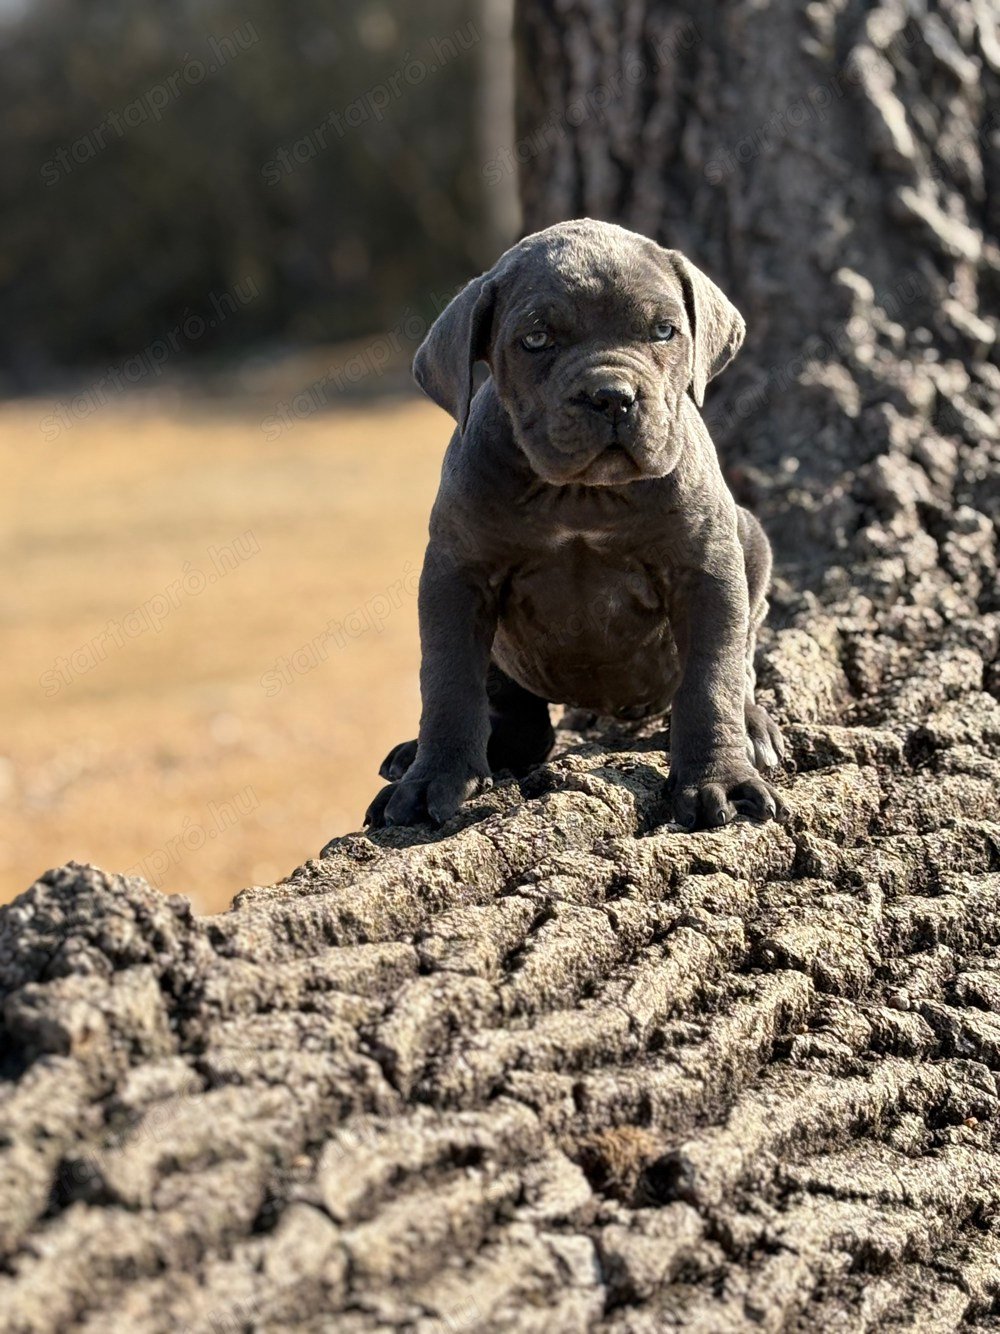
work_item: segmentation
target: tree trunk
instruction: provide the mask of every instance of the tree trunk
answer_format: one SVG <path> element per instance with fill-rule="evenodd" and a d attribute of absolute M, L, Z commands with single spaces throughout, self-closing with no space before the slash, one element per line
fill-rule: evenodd
<path fill-rule="evenodd" d="M 994 1308 L 999 1234 L 983 1223 L 980 1180 L 990 1176 L 988 1214 L 997 1208 L 995 1074 L 1000 1056 L 1000 826 L 1000 627 L 996 528 L 1000 517 L 1000 375 L 996 354 L 1000 283 L 1000 6 L 956 0 L 933 4 L 626 0 L 616 13 L 597 0 L 520 4 L 516 33 L 519 57 L 518 146 L 526 232 L 576 214 L 615 220 L 687 252 L 734 296 L 750 327 L 744 353 L 711 392 L 709 419 L 734 492 L 762 516 L 778 555 L 772 631 L 764 643 L 762 679 L 795 738 L 800 774 L 788 792 L 802 820 L 796 878 L 779 888 L 765 854 L 745 863 L 742 874 L 765 890 L 771 907 L 740 922 L 757 945 L 736 962 L 806 971 L 817 990 L 770 1062 L 734 1077 L 729 1129 L 707 1126 L 675 1151 L 675 1172 L 694 1164 L 724 1184 L 708 1211 L 696 1185 L 693 1201 L 722 1234 L 727 1280 L 736 1291 L 797 1264 L 745 1255 L 751 1217 L 765 1247 L 781 1247 L 795 1218 L 809 1237 L 785 1315 L 824 1295 L 811 1320 L 847 1306 L 862 1324 L 858 1271 L 890 1269 L 881 1289 L 885 1319 L 932 1279 L 937 1291 L 914 1328 L 930 1327 L 938 1301 L 949 1319 Z M 781 1130 L 758 1140 L 746 1111 L 765 1097 Z M 823 1110 L 842 1097 L 832 1079 L 857 1081 L 850 1112 L 834 1127 Z M 731 1056 L 724 1009 L 708 1006 L 697 1018 Z M 918 1071 L 941 1079 L 940 1091 L 913 1105 L 909 1081 Z M 829 787 L 820 830 L 806 784 L 822 775 Z M 916 1184 L 919 1210 L 900 1209 L 899 1172 Z M 888 1224 L 908 1262 L 889 1265 L 882 1236 Z M 974 1111 L 975 1085 L 989 1091 L 990 1112 Z M 727 1164 L 719 1147 L 743 1142 L 743 1158 Z M 971 923 L 957 933 L 943 921 L 952 908 Z M 947 1250 L 951 1276 L 932 1275 Z M 851 1275 L 830 1276 L 849 1252 Z M 988 1293 L 976 1278 L 994 1266 Z M 848 1198 L 852 1240 L 842 1237 Z"/>
<path fill-rule="evenodd" d="M 997 524 L 999 371 L 990 358 L 997 327 L 999 154 L 988 111 L 1000 91 L 996 10 L 984 0 L 950 0 L 931 12 L 837 0 L 662 4 L 535 0 L 517 14 L 523 197 L 529 227 L 581 212 L 620 220 L 685 250 L 737 299 L 751 327 L 745 352 L 711 391 L 710 418 L 734 488 L 762 514 L 780 557 L 760 679 L 793 744 L 799 770 L 784 781 L 793 821 L 684 836 L 665 827 L 663 735 L 654 729 L 564 731 L 561 759 L 475 800 L 442 835 L 398 831 L 341 839 L 278 886 L 246 890 L 230 913 L 202 920 L 138 882 L 75 866 L 50 873 L 0 915 L 0 995 L 9 1040 L 0 1054 L 0 1331 L 95 1330 L 579 1331 L 993 1328 L 1000 1300 L 1000 884 Z"/>

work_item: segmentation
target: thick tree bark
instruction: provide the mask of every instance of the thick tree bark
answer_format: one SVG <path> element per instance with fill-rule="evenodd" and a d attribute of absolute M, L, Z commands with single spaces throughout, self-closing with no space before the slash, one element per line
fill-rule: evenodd
<path fill-rule="evenodd" d="M 810 556 L 817 577 L 848 561 L 847 587 L 873 573 L 884 602 L 927 573 L 955 616 L 952 591 L 957 584 L 969 615 L 996 609 L 993 527 L 998 513 L 995 412 L 1000 386 L 994 349 L 1000 305 L 1000 7 L 956 0 L 909 19 L 902 3 L 759 4 L 737 0 L 682 4 L 628 0 L 613 11 L 597 0 L 521 4 L 516 33 L 519 52 L 518 145 L 526 231 L 581 213 L 621 222 L 691 254 L 737 301 L 749 324 L 748 342 L 736 365 L 713 390 L 715 433 L 724 455 L 752 489 L 774 499 L 774 536 L 786 559 Z M 977 530 L 959 534 L 972 556 L 972 581 L 929 558 L 948 536 L 935 516 L 943 509 Z M 896 531 L 909 524 L 915 504 L 918 522 L 899 553 L 875 552 L 863 537 L 867 517 L 891 517 Z M 892 504 L 882 477 L 901 468 L 910 479 Z"/>
<path fill-rule="evenodd" d="M 995 1177 L 986 1212 L 996 1211 L 996 1121 L 979 1126 L 966 1180 L 933 1176 L 956 1142 L 959 1107 L 924 1106 L 901 1141 L 897 1125 L 911 1114 L 904 1080 L 887 1097 L 881 1083 L 890 1068 L 944 1072 L 958 1056 L 982 1060 L 984 1086 L 993 1090 L 999 1049 L 963 1045 L 967 1025 L 984 1023 L 1000 1039 L 997 807 L 1000 790 L 997 527 L 1000 517 L 1000 375 L 996 353 L 1000 289 L 1000 6 L 988 3 L 901 4 L 627 0 L 614 14 L 599 0 L 520 5 L 518 136 L 526 231 L 580 213 L 620 222 L 686 251 L 736 297 L 751 330 L 738 364 L 713 390 L 709 417 L 734 489 L 761 514 L 778 552 L 774 629 L 764 646 L 763 679 L 786 722 L 843 726 L 843 787 L 829 816 L 847 826 L 870 799 L 871 822 L 855 846 L 804 860 L 782 908 L 797 944 L 777 951 L 786 964 L 818 947 L 839 977 L 812 977 L 858 1038 L 836 1051 L 811 1048 L 813 1102 L 774 1105 L 789 1134 L 776 1160 L 749 1149 L 741 1167 L 749 1191 L 720 1229 L 738 1239 L 763 1208 L 762 1241 L 779 1247 L 797 1210 L 814 1209 L 795 1308 L 823 1291 L 822 1312 L 845 1307 L 863 1324 L 856 1272 L 887 1261 L 879 1242 L 898 1172 L 915 1173 L 923 1209 L 909 1221 L 889 1210 L 916 1263 L 890 1266 L 886 1317 L 931 1275 L 923 1239 L 929 1226 L 955 1257 L 954 1281 L 965 1282 L 971 1313 L 993 1308 L 968 1275 L 997 1260 L 998 1234 L 983 1222 L 982 1176 Z M 859 1120 L 834 1132 L 822 1114 L 825 1081 L 853 1074 L 858 1055 L 867 1061 Z M 966 905 L 985 892 L 991 905 L 962 940 L 914 923 L 948 896 Z M 745 1257 L 742 1239 L 723 1243 L 728 1271 L 753 1284 L 771 1266 Z M 926 1043 L 878 1036 L 885 1004 L 898 1006 L 912 1039 L 918 1013 Z M 739 1099 L 784 1078 L 790 1053 L 779 1048 L 775 1061 L 748 1079 Z M 943 838 L 954 844 L 963 875 L 925 860 Z M 855 1257 L 851 1276 L 830 1280 L 831 1257 L 844 1249 Z M 789 693 L 785 671 L 791 653 L 812 671 Z M 844 1245 L 842 1202 L 849 1196 L 863 1206 Z M 694 1140 L 707 1165 L 721 1133 L 713 1126 Z M 938 1273 L 939 1291 L 955 1302 L 944 1323 L 967 1308 Z M 771 878 L 764 857 L 745 868 L 752 884 Z M 709 1035 L 725 1021 L 701 1012 Z"/>
<path fill-rule="evenodd" d="M 523 186 L 528 226 L 584 211 L 621 220 L 686 250 L 738 299 L 752 331 L 744 354 L 711 391 L 711 418 L 735 488 L 759 510 L 779 550 L 774 611 L 760 674 L 799 763 L 784 785 L 793 821 L 686 836 L 665 827 L 663 736 L 654 731 L 564 730 L 561 759 L 476 801 L 445 832 L 346 837 L 277 886 L 246 890 L 230 913 L 202 921 L 141 883 L 74 866 L 50 873 L 0 916 L 0 990 L 7 1037 L 0 1074 L 0 1330 L 567 1331 L 993 1328 L 1000 1298 L 1000 882 L 997 525 L 1000 376 L 996 364 L 1000 158 L 988 115 L 1000 89 L 995 5 L 953 0 L 902 24 L 900 8 L 847 1 L 676 4 L 535 0 L 518 15 Z"/>

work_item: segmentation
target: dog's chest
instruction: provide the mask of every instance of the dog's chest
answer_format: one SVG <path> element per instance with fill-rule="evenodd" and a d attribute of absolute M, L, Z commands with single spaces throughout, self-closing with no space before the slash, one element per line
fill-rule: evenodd
<path fill-rule="evenodd" d="M 674 591 L 667 571 L 649 562 L 602 529 L 589 532 L 575 529 L 565 534 L 554 532 L 544 547 L 531 553 L 510 571 L 503 590 L 494 654 L 501 666 L 528 688 L 549 699 L 591 707 L 606 713 L 663 709 L 675 684 L 676 654 L 670 623 Z"/>
<path fill-rule="evenodd" d="M 552 532 L 544 546 L 518 563 L 508 578 L 500 616 L 526 622 L 537 633 L 551 635 L 567 622 L 587 622 L 590 634 L 599 640 L 633 632 L 668 613 L 669 581 L 660 570 L 646 564 L 638 555 L 624 552 L 611 535 L 601 529 L 590 532 L 577 529 Z"/>
<path fill-rule="evenodd" d="M 650 564 L 605 529 L 550 531 L 544 543 L 509 571 L 501 599 L 499 628 L 495 650 L 502 666 L 537 694 L 610 712 L 659 700 L 675 659 L 671 626 L 672 585 L 662 567 Z"/>

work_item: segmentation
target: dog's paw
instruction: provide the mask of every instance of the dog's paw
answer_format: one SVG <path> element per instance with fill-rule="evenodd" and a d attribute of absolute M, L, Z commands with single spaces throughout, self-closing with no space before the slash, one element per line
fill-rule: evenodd
<path fill-rule="evenodd" d="M 785 743 L 780 730 L 763 707 L 757 704 L 748 702 L 745 707 L 745 717 L 747 736 L 747 752 L 750 762 L 760 771 L 779 767 L 785 760 Z"/>
<path fill-rule="evenodd" d="M 389 782 L 396 782 L 403 778 L 415 761 L 417 752 L 417 739 L 400 743 L 393 747 L 383 761 L 379 768 L 379 775 Z"/>
<path fill-rule="evenodd" d="M 717 828 L 729 824 L 739 815 L 746 815 L 757 820 L 785 820 L 787 809 L 779 796 L 744 759 L 735 759 L 724 763 L 716 763 L 695 769 L 689 768 L 676 772 L 672 771 L 668 783 L 676 821 L 689 831 L 701 828 Z"/>
<path fill-rule="evenodd" d="M 364 824 L 371 827 L 407 826 L 427 822 L 440 825 L 453 816 L 465 800 L 491 787 L 492 779 L 488 771 L 472 766 L 463 766 L 449 771 L 440 770 L 430 775 L 421 775 L 410 769 L 403 778 L 384 787 L 367 809 Z"/>

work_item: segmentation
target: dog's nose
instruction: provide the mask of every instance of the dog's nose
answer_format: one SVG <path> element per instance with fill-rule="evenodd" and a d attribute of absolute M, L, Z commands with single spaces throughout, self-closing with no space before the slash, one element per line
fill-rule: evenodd
<path fill-rule="evenodd" d="M 628 416 L 635 404 L 636 398 L 634 390 L 628 385 L 619 382 L 600 385 L 587 391 L 586 398 L 588 406 L 601 413 L 613 421 L 622 419 Z"/>

